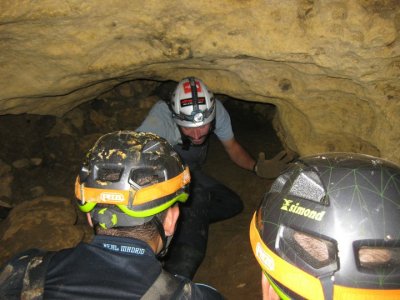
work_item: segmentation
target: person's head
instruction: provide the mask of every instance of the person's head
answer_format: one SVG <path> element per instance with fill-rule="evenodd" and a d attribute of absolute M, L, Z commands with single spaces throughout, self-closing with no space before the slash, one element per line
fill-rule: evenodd
<path fill-rule="evenodd" d="M 201 80 L 193 77 L 181 79 L 172 95 L 170 106 L 172 111 L 172 115 L 175 121 L 180 128 L 182 133 L 191 140 L 193 144 L 203 144 L 212 129 L 212 123 L 215 118 L 215 114 L 216 110 L 215 105 L 215 100 L 213 94 Z"/>
<path fill-rule="evenodd" d="M 88 214 L 89 223 L 95 227 L 97 234 L 113 235 L 138 238 L 150 243 L 161 238 L 160 246 L 167 247 L 166 236 L 172 236 L 179 213 L 179 208 L 173 204 L 180 202 L 184 202 L 188 199 L 187 188 L 190 181 L 189 169 L 184 165 L 177 154 L 166 140 L 150 133 L 142 133 L 131 131 L 119 131 L 104 135 L 98 139 L 94 146 L 87 154 L 76 181 L 75 192 L 80 210 Z"/>
<path fill-rule="evenodd" d="M 275 180 L 255 213 L 250 226 L 250 238 L 254 255 L 261 266 L 266 279 L 263 283 L 263 291 L 270 295 L 275 292 L 283 299 L 297 298 L 316 299 L 400 299 L 400 167 L 390 162 L 367 155 L 348 153 L 329 153 L 300 158 L 287 170 Z"/>

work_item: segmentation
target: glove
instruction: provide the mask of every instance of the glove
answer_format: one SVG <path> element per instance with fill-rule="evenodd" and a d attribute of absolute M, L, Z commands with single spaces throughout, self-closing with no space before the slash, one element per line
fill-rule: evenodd
<path fill-rule="evenodd" d="M 269 179 L 273 179 L 279 176 L 289 165 L 292 160 L 297 157 L 296 153 L 291 151 L 287 152 L 288 151 L 283 150 L 270 160 L 266 160 L 264 152 L 260 152 L 256 164 L 254 168 L 255 173 L 260 177 Z"/>

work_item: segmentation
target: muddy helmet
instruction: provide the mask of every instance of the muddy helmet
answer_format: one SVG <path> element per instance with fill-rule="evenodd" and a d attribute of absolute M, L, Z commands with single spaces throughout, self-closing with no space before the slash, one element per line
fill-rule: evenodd
<path fill-rule="evenodd" d="M 201 80 L 193 77 L 188 77 L 179 82 L 172 96 L 170 105 L 175 122 L 179 125 L 185 127 L 200 127 L 213 121 L 215 117 L 215 100 L 213 94 Z"/>
<path fill-rule="evenodd" d="M 153 216 L 165 210 L 177 202 L 184 202 L 188 199 L 187 188 L 190 181 L 189 169 L 184 165 L 178 155 L 166 140 L 154 134 L 129 131 L 118 131 L 104 135 L 98 139 L 94 146 L 87 154 L 75 183 L 75 192 L 80 210 L 84 212 L 90 212 L 93 220 L 105 228 L 134 226 L 143 224 L 151 220 Z"/>
<path fill-rule="evenodd" d="M 253 251 L 271 285 L 282 299 L 291 299 L 400 299 L 400 167 L 382 159 L 366 155 L 347 153 L 331 153 L 301 158 L 275 180 L 255 213 L 250 226 L 250 238 Z"/>

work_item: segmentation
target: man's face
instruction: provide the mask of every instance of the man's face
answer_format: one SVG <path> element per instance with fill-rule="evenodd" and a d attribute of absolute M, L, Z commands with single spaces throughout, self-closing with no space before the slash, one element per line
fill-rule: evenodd
<path fill-rule="evenodd" d="M 209 133 L 211 124 L 209 123 L 199 127 L 181 127 L 182 133 L 186 136 L 191 140 L 193 144 L 198 145 L 204 143 Z"/>

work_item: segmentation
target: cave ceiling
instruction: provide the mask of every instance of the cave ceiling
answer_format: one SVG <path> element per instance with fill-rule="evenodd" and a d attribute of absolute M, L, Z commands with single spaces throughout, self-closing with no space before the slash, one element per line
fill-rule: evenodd
<path fill-rule="evenodd" d="M 186 76 L 199 76 L 216 93 L 228 95 L 235 98 L 273 104 L 277 109 L 274 126 L 284 145 L 304 155 L 328 151 L 346 151 L 367 153 L 400 162 L 399 142 L 400 114 L 399 92 L 400 58 L 399 34 L 400 22 L 400 2 L 396 0 L 380 1 L 363 0 L 345 1 L 276 1 L 190 1 L 93 1 L 39 1 L 27 0 L 13 1 L 1 0 L 0 23 L 0 115 L 26 113 L 61 116 L 80 104 L 100 96 L 119 84 L 135 80 L 178 80 Z"/>

